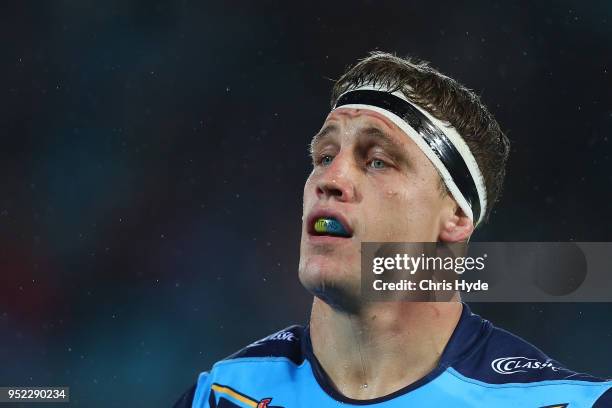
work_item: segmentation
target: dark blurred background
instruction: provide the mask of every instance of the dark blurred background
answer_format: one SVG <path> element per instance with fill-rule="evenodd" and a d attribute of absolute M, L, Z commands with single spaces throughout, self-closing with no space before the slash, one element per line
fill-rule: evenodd
<path fill-rule="evenodd" d="M 327 115 L 332 82 L 346 67 L 376 49 L 419 57 L 478 92 L 513 141 L 505 193 L 489 224 L 478 230 L 473 240 L 514 241 L 611 241 L 612 159 L 612 4 L 608 2 L 469 2 L 317 2 L 313 3 L 257 2 L 117 1 L 66 0 L 50 2 L 6 2 L 0 17 L 2 96 L 0 100 L 0 386 L 70 385 L 73 407 L 169 406 L 210 364 L 256 339 L 288 325 L 306 322 L 311 298 L 297 283 L 302 187 L 311 165 L 305 148 Z M 612 304 L 472 304 L 473 311 L 524 337 L 572 369 L 612 377 Z"/>

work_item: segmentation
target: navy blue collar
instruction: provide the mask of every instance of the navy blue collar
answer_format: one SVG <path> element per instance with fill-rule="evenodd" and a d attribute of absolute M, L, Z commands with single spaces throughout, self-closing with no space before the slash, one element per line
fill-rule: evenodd
<path fill-rule="evenodd" d="M 419 380 L 390 394 L 372 399 L 364 400 L 359 400 L 348 398 L 337 391 L 329 377 L 320 364 L 313 351 L 309 330 L 309 323 L 304 329 L 302 344 L 302 354 L 310 363 L 315 377 L 318 383 L 325 392 L 333 398 L 341 402 L 359 405 L 365 405 L 379 403 L 399 397 L 428 383 L 444 372 L 447 368 L 471 355 L 474 351 L 485 342 L 492 329 L 491 323 L 477 315 L 472 313 L 467 304 L 462 302 L 463 307 L 461 316 L 444 350 L 436 368 Z"/>

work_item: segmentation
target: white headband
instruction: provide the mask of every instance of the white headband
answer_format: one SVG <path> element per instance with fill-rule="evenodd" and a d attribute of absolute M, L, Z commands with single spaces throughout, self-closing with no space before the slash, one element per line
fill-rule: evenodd
<path fill-rule="evenodd" d="M 399 91 L 390 92 L 387 88 L 381 86 L 365 85 L 347 91 L 340 95 L 334 108 L 345 108 L 366 109 L 374 111 L 386 117 L 399 127 L 404 133 L 414 141 L 437 169 L 445 184 L 461 209 L 477 225 L 482 220 L 486 211 L 487 202 L 486 189 L 483 176 L 474 157 L 465 141 L 451 125 L 436 118 L 425 110 L 409 100 Z M 397 100 L 380 100 L 376 93 L 385 93 L 401 99 L 406 105 Z M 401 118 L 397 109 L 389 110 L 397 101 L 404 105 L 399 107 L 409 111 Z M 474 213 L 473 209 L 477 209 L 478 219 L 474 221 Z M 415 123 L 419 125 L 419 132 L 413 127 Z M 419 116 L 415 109 L 423 116 L 419 118 L 413 116 Z M 378 91 L 369 93 L 355 91 Z M 376 106 L 374 103 L 372 98 L 376 99 Z M 382 94 L 382 98 L 389 97 Z M 454 169 L 449 169 L 451 164 Z M 450 160 L 448 155 L 453 156 Z M 472 202 L 470 206 L 470 196 Z"/>

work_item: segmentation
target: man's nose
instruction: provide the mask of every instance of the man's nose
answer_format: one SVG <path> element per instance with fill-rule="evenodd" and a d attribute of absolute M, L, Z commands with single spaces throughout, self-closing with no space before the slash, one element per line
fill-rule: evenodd
<path fill-rule="evenodd" d="M 317 183 L 317 198 L 332 198 L 344 202 L 349 202 L 355 200 L 356 196 L 355 179 L 357 171 L 356 165 L 348 152 L 344 152 L 337 155 L 327 167 Z"/>

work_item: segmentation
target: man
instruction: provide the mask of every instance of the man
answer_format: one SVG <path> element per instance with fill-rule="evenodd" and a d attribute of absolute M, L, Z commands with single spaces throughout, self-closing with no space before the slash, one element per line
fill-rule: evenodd
<path fill-rule="evenodd" d="M 612 383 L 568 370 L 525 341 L 472 314 L 456 293 L 449 302 L 365 301 L 361 295 L 361 242 L 467 242 L 476 226 L 487 217 L 501 190 L 510 143 L 474 93 L 425 64 L 376 51 L 347 71 L 335 84 L 332 95 L 332 110 L 312 142 L 313 169 L 305 185 L 299 278 L 304 287 L 315 296 L 308 326 L 293 326 L 256 342 L 215 365 L 199 377 L 197 384 L 181 398 L 176 407 L 339 407 L 347 404 L 393 407 L 612 407 Z"/>

